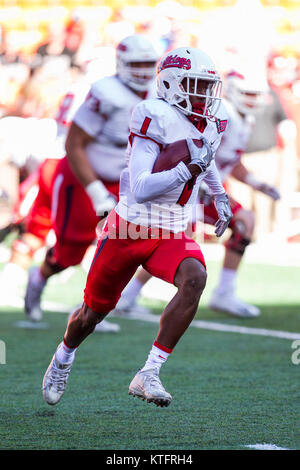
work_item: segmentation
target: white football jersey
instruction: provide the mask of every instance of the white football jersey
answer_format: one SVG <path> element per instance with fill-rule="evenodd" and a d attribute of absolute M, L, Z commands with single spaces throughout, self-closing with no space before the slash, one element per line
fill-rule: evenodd
<path fill-rule="evenodd" d="M 142 100 L 138 95 L 125 85 L 121 81 L 116 75 L 100 79 L 93 84 L 84 102 L 77 111 L 73 119 L 75 123 L 94 139 L 86 148 L 86 153 L 92 167 L 99 178 L 108 181 L 118 181 L 121 173 L 125 166 L 125 153 L 127 145 L 129 133 L 129 124 L 133 108 Z M 149 90 L 147 97 L 153 97 L 157 95 L 153 84 Z"/>
<path fill-rule="evenodd" d="M 222 181 L 225 181 L 230 174 L 235 165 L 240 161 L 241 157 L 245 150 L 246 146 L 254 125 L 255 119 L 253 115 L 248 115 L 243 118 L 229 100 L 222 99 L 228 115 L 228 119 L 226 131 L 223 136 L 215 158 L 217 167 L 220 173 Z"/>
<path fill-rule="evenodd" d="M 65 148 L 65 143 L 66 139 L 71 123 L 76 112 L 80 106 L 84 101 L 89 91 L 91 84 L 85 77 L 74 83 L 70 89 L 62 99 L 57 113 L 55 118 L 57 123 L 57 153 L 52 157 L 59 158 L 64 157 L 66 153 Z"/>
<path fill-rule="evenodd" d="M 57 123 L 58 129 L 58 135 L 66 135 L 75 114 L 77 110 L 84 101 L 88 93 L 91 86 L 91 83 L 84 78 L 78 81 L 72 85 L 70 89 L 62 99 L 56 116 L 55 118 Z"/>
<path fill-rule="evenodd" d="M 207 171 L 196 178 L 191 179 L 190 175 L 184 179 L 184 172 L 189 170 L 182 162 L 174 169 L 155 174 L 164 176 L 168 175 L 173 178 L 175 169 L 183 174 L 183 179 L 177 179 L 176 187 L 147 201 L 142 204 L 138 204 L 132 190 L 132 182 L 133 178 L 131 165 L 132 147 L 129 142 L 127 149 L 127 161 L 128 167 L 122 172 L 120 186 L 120 201 L 115 209 L 123 219 L 145 226 L 156 226 L 176 233 L 184 231 L 192 215 L 192 208 L 196 201 L 200 182 L 208 178 L 217 180 L 217 190 L 215 194 L 224 192 L 215 165 L 211 164 Z M 226 127 L 227 116 L 222 104 L 217 117 L 208 121 L 205 129 L 202 134 L 183 113 L 174 106 L 169 105 L 166 101 L 157 98 L 141 102 L 134 110 L 131 121 L 131 136 L 135 135 L 156 142 L 156 156 L 167 144 L 187 138 L 200 139 L 203 135 L 211 145 L 214 153 L 215 153 L 220 143 L 222 135 Z M 155 159 L 149 164 L 149 153 L 140 155 L 146 170 L 151 172 Z"/>

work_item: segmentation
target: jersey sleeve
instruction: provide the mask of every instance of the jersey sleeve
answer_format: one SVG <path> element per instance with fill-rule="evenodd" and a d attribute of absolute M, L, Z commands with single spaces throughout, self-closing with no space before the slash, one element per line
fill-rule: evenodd
<path fill-rule="evenodd" d="M 97 102 L 91 94 L 89 93 L 85 101 L 81 105 L 76 112 L 72 121 L 76 124 L 88 134 L 92 137 L 96 137 L 102 130 L 105 119 L 100 113 L 98 107 Z"/>
<path fill-rule="evenodd" d="M 101 131 L 105 122 L 114 109 L 114 107 L 110 100 L 108 93 L 101 89 L 98 82 L 92 85 L 87 95 L 85 100 L 81 105 L 75 114 L 73 121 L 87 133 L 92 137 L 96 137 Z"/>
<path fill-rule="evenodd" d="M 169 170 L 152 174 L 151 171 L 159 151 L 158 146 L 150 139 L 135 138 L 133 142 L 131 158 L 129 164 L 130 184 L 133 195 L 138 203 L 149 201 L 160 195 L 164 194 L 174 189 L 191 178 L 191 174 L 185 164 L 181 162 L 175 167 Z"/>
<path fill-rule="evenodd" d="M 215 164 L 215 161 L 213 160 L 210 165 L 204 176 L 204 181 L 207 185 L 209 188 L 212 195 L 214 195 L 223 194 L 225 191 L 221 181 L 220 175 Z"/>
<path fill-rule="evenodd" d="M 172 116 L 167 106 L 158 99 L 154 100 L 146 100 L 141 102 L 134 108 L 131 119 L 130 128 L 131 134 L 144 138 L 152 140 L 162 146 L 165 144 L 172 142 L 169 129 L 172 129 Z"/>

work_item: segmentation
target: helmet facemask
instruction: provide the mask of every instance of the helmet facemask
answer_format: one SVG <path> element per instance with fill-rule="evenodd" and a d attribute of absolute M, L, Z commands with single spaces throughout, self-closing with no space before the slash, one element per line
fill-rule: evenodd
<path fill-rule="evenodd" d="M 117 72 L 121 80 L 125 83 L 131 88 L 137 91 L 146 91 L 149 87 L 150 83 L 154 80 L 156 72 L 156 62 L 152 61 L 134 62 L 128 62 L 126 63 L 120 60 L 117 68 Z"/>
<path fill-rule="evenodd" d="M 156 71 L 156 64 L 158 57 L 158 55 L 151 42 L 144 36 L 136 34 L 123 39 L 117 47 L 116 54 L 116 71 L 121 81 L 126 85 L 135 91 L 144 92 L 148 90 L 151 82 L 155 79 Z"/>
<path fill-rule="evenodd" d="M 197 119 L 207 117 L 214 116 L 218 111 L 221 101 L 222 84 L 221 80 L 209 80 L 200 76 L 192 76 L 188 74 L 184 76 L 179 84 L 179 88 L 182 89 L 185 97 L 183 102 L 176 103 L 178 107 L 190 117 Z"/>
<path fill-rule="evenodd" d="M 163 58 L 158 66 L 157 87 L 158 96 L 164 99 L 170 104 L 175 106 L 186 115 L 197 120 L 204 118 L 210 118 L 215 116 L 221 103 L 222 91 L 222 81 L 215 69 L 209 57 L 200 51 L 192 48 L 179 48 L 169 53 L 169 55 Z"/>
<path fill-rule="evenodd" d="M 254 115 L 260 112 L 266 104 L 266 98 L 268 90 L 268 86 L 265 80 L 255 77 L 253 80 L 253 77 L 249 78 L 236 72 L 230 72 L 228 75 L 226 80 L 225 95 L 233 104 L 237 110 L 243 115 L 250 114 Z"/>
<path fill-rule="evenodd" d="M 238 111 L 243 114 L 256 114 L 260 112 L 263 108 L 265 104 L 265 93 L 260 91 L 252 91 L 234 90 L 232 95 L 232 99 Z"/>

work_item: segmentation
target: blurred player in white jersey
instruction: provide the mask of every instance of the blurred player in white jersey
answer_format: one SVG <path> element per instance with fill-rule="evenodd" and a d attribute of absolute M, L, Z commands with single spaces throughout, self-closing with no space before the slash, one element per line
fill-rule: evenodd
<path fill-rule="evenodd" d="M 143 36 L 133 35 L 122 40 L 116 51 L 116 74 L 102 78 L 93 83 L 86 98 L 73 117 L 66 142 L 66 157 L 60 160 L 54 175 L 51 194 L 51 216 L 56 238 L 56 245 L 49 250 L 41 267 L 31 269 L 25 297 L 25 310 L 28 317 L 33 320 L 39 320 L 42 316 L 40 305 L 41 296 L 47 281 L 51 276 L 71 266 L 77 265 L 82 261 L 87 249 L 95 239 L 97 222 L 113 209 L 118 200 L 120 175 L 125 165 L 125 152 L 128 140 L 130 116 L 135 105 L 145 98 L 155 96 L 154 76 L 158 56 L 150 41 Z"/>
<path fill-rule="evenodd" d="M 14 240 L 9 261 L 1 274 L 5 283 L 7 296 L 2 296 L 2 302 L 7 303 L 14 298 L 18 299 L 18 284 L 25 281 L 27 271 L 32 262 L 35 252 L 46 244 L 47 237 L 52 227 L 51 212 L 51 195 L 53 179 L 60 159 L 65 156 L 65 141 L 71 121 L 76 111 L 87 95 L 90 85 L 86 75 L 74 85 L 62 100 L 55 119 L 43 119 L 10 117 L 0 121 L 0 129 L 3 122 L 6 134 L 11 135 L 6 144 L 7 149 L 13 156 L 14 163 L 23 170 L 27 170 L 28 175 L 20 185 L 18 200 L 14 207 L 13 219 L 11 228 L 18 224 L 21 228 L 20 236 Z M 35 157 L 34 146 L 39 148 L 39 157 Z M 48 124 L 44 131 L 40 126 Z M 14 139 L 17 134 L 19 139 Z M 5 128 L 9 125 L 9 129 Z"/>
<path fill-rule="evenodd" d="M 4 271 L 4 276 L 8 282 L 11 278 L 15 287 L 17 274 L 22 271 L 22 278 L 29 267 L 36 251 L 41 247 L 45 245 L 48 234 L 52 227 L 51 214 L 51 198 L 52 182 L 59 160 L 65 156 L 65 141 L 73 116 L 86 97 L 92 83 L 95 79 L 95 68 L 102 64 L 102 47 L 83 67 L 83 77 L 73 84 L 61 101 L 55 119 L 40 120 L 28 118 L 10 117 L 0 121 L 0 137 L 5 130 L 5 135 L 12 136 L 6 143 L 7 150 L 14 155 L 13 160 L 16 165 L 22 168 L 27 167 L 25 159 L 27 154 L 31 157 L 31 165 L 27 172 L 29 174 L 21 184 L 19 192 L 19 199 L 14 209 L 14 222 L 22 223 L 23 230 L 21 235 L 13 242 L 10 260 Z M 41 141 L 38 161 L 33 165 L 31 151 L 28 150 L 28 146 L 24 145 L 24 134 L 31 147 L 37 142 Z M 39 122 L 50 122 L 55 130 L 48 129 L 47 141 L 39 128 L 34 128 L 32 123 Z M 16 134 L 20 137 L 17 142 L 11 142 Z M 33 130 L 29 139 L 29 124 Z M 16 144 L 20 150 L 15 152 Z M 51 136 L 52 146 L 48 142 Z M 40 135 L 41 139 L 36 138 Z"/>
<path fill-rule="evenodd" d="M 216 163 L 222 180 L 225 185 L 227 178 L 231 176 L 276 200 L 280 197 L 278 190 L 265 182 L 258 181 L 247 169 L 243 164 L 241 159 L 247 145 L 255 120 L 255 115 L 264 109 L 268 88 L 267 81 L 263 76 L 242 74 L 232 70 L 225 79 L 225 96 L 224 103 L 229 117 L 227 127 L 216 155 Z M 225 243 L 225 256 L 218 284 L 212 295 L 209 305 L 211 309 L 225 312 L 238 317 L 257 317 L 260 313 L 258 307 L 244 302 L 236 296 L 236 283 L 238 270 L 246 248 L 250 244 L 253 233 L 255 221 L 253 212 L 242 207 L 239 203 L 229 196 L 233 217 L 229 226 L 232 232 L 230 237 Z M 218 218 L 207 187 L 203 186 L 201 192 L 201 202 L 205 204 L 204 215 L 204 222 L 213 225 Z"/>
<path fill-rule="evenodd" d="M 31 264 L 36 251 L 47 244 L 47 238 L 53 224 L 51 214 L 52 194 L 53 184 L 59 162 L 65 155 L 65 143 L 69 128 L 76 111 L 84 101 L 90 89 L 91 85 L 97 77 L 101 76 L 103 65 L 107 64 L 109 69 L 115 70 L 113 57 L 108 58 L 108 54 L 112 52 L 110 48 L 98 48 L 90 59 L 83 66 L 83 76 L 70 89 L 62 99 L 55 119 L 57 131 L 55 145 L 44 150 L 42 162 L 34 174 L 30 174 L 20 187 L 20 199 L 16 207 L 18 218 L 22 223 L 23 232 L 13 243 L 11 257 L 3 271 L 7 295 L 0 300 L 7 304 L 14 298 L 18 301 L 16 285 L 17 278 L 21 278 L 24 282 L 26 278 L 25 274 Z M 119 325 L 105 321 L 96 330 L 100 332 L 114 332 L 119 331 Z M 41 317 L 41 313 L 37 310 L 36 315 L 32 315 L 30 319 L 37 322 Z M 32 268 L 33 273 L 37 268 Z M 24 207 L 28 209 L 24 212 Z"/>
<path fill-rule="evenodd" d="M 132 114 L 129 143 L 127 149 L 127 166 L 122 173 L 120 185 L 120 200 L 115 209 L 110 213 L 98 243 L 95 255 L 88 275 L 82 307 L 71 316 L 62 342 L 58 347 L 46 372 L 43 382 L 43 396 L 48 404 L 54 405 L 62 398 L 75 355 L 76 349 L 115 306 L 124 288 L 141 264 L 149 273 L 175 285 L 179 290 L 161 315 L 159 330 L 144 367 L 137 372 L 129 387 L 129 393 L 160 406 L 168 406 L 173 398 L 164 388 L 159 377 L 160 368 L 190 324 L 197 310 L 199 300 L 206 283 L 206 270 L 204 258 L 199 245 L 185 234 L 198 193 L 200 182 L 205 180 L 212 192 L 219 216 L 216 226 L 216 235 L 220 237 L 226 229 L 232 216 L 228 199 L 214 162 L 214 156 L 221 139 L 222 130 L 217 123 L 227 118 L 221 103 L 221 80 L 210 58 L 199 50 L 187 47 L 173 50 L 160 60 L 158 67 L 157 84 L 158 98 L 143 101 L 136 106 Z M 153 166 L 162 149 L 168 144 L 186 139 L 191 157 L 191 164 L 181 162 L 172 169 L 152 174 Z M 202 139 L 203 146 L 199 149 L 191 139 Z"/>

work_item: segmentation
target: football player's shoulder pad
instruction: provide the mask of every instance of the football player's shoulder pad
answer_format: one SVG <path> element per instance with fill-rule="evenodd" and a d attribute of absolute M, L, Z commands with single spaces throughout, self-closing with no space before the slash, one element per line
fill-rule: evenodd
<path fill-rule="evenodd" d="M 228 120 L 230 116 L 230 110 L 228 110 L 227 105 L 228 102 L 223 99 L 222 99 L 221 103 L 216 115 L 216 118 L 222 120 Z"/>
<path fill-rule="evenodd" d="M 145 100 L 136 105 L 132 113 L 131 124 L 130 128 L 131 132 L 154 140 L 162 144 L 172 142 L 171 134 L 174 126 L 178 125 L 178 115 L 173 107 L 163 100 L 159 98 L 154 98 L 152 99 Z"/>
<path fill-rule="evenodd" d="M 91 93 L 100 103 L 102 113 L 108 114 L 116 109 L 123 108 L 125 103 L 124 91 L 122 85 L 116 76 L 110 76 L 99 79 L 91 85 Z"/>
<path fill-rule="evenodd" d="M 224 132 L 228 129 L 228 125 L 230 120 L 230 117 L 224 104 L 222 99 L 222 101 L 218 110 L 215 116 L 214 117 L 213 122 L 215 122 L 217 133 L 222 136 Z"/>

